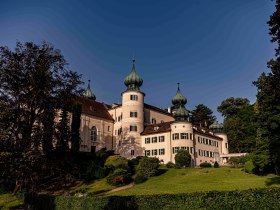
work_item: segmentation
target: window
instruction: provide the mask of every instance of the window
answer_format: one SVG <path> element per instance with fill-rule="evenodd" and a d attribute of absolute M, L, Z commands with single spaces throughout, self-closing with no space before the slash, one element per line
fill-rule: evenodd
<path fill-rule="evenodd" d="M 228 143 L 225 143 L 225 148 L 228 148 Z"/>
<path fill-rule="evenodd" d="M 172 133 L 173 139 L 174 140 L 178 140 L 179 138 L 179 133 L 174 133 L 173 135 Z"/>
<path fill-rule="evenodd" d="M 165 155 L 165 149 L 159 149 L 159 155 Z"/>
<path fill-rule="evenodd" d="M 199 152 L 199 156 L 202 156 L 202 153 L 200 148 L 198 151 Z"/>
<path fill-rule="evenodd" d="M 164 136 L 160 136 L 159 138 L 159 142 L 164 142 Z"/>
<path fill-rule="evenodd" d="M 152 124 L 156 124 L 156 119 L 154 118 L 152 118 Z"/>
<path fill-rule="evenodd" d="M 157 143 L 157 137 L 152 137 L 152 143 Z"/>
<path fill-rule="evenodd" d="M 193 140 L 193 136 L 191 132 L 190 135 L 190 139 Z"/>
<path fill-rule="evenodd" d="M 130 131 L 137 131 L 137 126 L 135 125 L 130 125 Z"/>
<path fill-rule="evenodd" d="M 108 130 L 110 133 L 110 126 L 108 126 Z"/>
<path fill-rule="evenodd" d="M 150 150 L 145 150 L 145 156 L 150 156 Z"/>
<path fill-rule="evenodd" d="M 216 146 L 217 148 L 219 144 L 217 143 L 219 142 L 216 142 Z"/>
<path fill-rule="evenodd" d="M 188 133 L 181 133 L 181 139 L 188 139 Z"/>
<path fill-rule="evenodd" d="M 172 148 L 173 150 L 173 154 L 177 153 L 180 148 L 178 147 L 174 147 Z"/>
<path fill-rule="evenodd" d="M 187 150 L 187 147 L 181 147 L 182 150 Z"/>
<path fill-rule="evenodd" d="M 90 137 L 91 141 L 97 141 L 97 131 L 96 126 L 92 126 L 90 133 Z"/>
<path fill-rule="evenodd" d="M 208 144 L 208 139 L 206 139 L 206 144 Z"/>
<path fill-rule="evenodd" d="M 201 143 L 200 137 L 198 137 L 198 143 Z"/>
<path fill-rule="evenodd" d="M 190 147 L 190 153 L 193 154 L 193 147 Z"/>
<path fill-rule="evenodd" d="M 153 149 L 155 150 L 152 150 L 152 155 L 157 155 L 157 149 Z"/>
<path fill-rule="evenodd" d="M 145 144 L 150 144 L 150 138 L 145 138 Z"/>
<path fill-rule="evenodd" d="M 134 156 L 134 150 L 131 150 L 131 155 Z"/>
<path fill-rule="evenodd" d="M 122 128 L 119 128 L 118 130 L 118 134 L 119 136 L 122 132 Z"/>
<path fill-rule="evenodd" d="M 202 142 L 203 142 L 204 145 L 205 143 L 205 139 L 204 137 Z"/>
<path fill-rule="evenodd" d="M 118 120 L 116 121 L 121 121 L 121 116 L 118 116 Z"/>
<path fill-rule="evenodd" d="M 130 112 L 130 117 L 137 117 L 137 112 Z"/>
<path fill-rule="evenodd" d="M 130 100 L 133 100 L 138 101 L 138 96 L 136 95 L 130 95 Z"/>
<path fill-rule="evenodd" d="M 212 145 L 212 140 L 209 140 L 209 145 L 213 146 Z"/>

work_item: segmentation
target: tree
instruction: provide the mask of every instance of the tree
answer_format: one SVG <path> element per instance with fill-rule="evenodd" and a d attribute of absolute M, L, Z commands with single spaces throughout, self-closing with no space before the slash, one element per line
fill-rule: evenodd
<path fill-rule="evenodd" d="M 29 42 L 23 43 L 17 42 L 14 52 L 7 47 L 0 47 L 0 105 L 6 107 L 10 116 L 0 115 L 0 122 L 5 122 L 8 126 L 4 128 L 9 130 L 5 134 L 0 136 L 0 142 L 7 141 L 9 147 L 1 148 L 2 152 L 9 152 L 8 156 L 4 157 L 10 164 L 4 168 L 8 175 L 9 171 L 13 171 L 13 175 L 12 179 L 17 183 L 23 183 L 18 188 L 22 187 L 24 182 L 29 184 L 26 187 L 34 186 L 34 177 L 40 177 L 39 174 L 44 166 L 42 159 L 44 155 L 49 155 L 53 150 L 53 145 L 57 142 L 56 135 L 55 123 L 56 112 L 59 110 L 67 110 L 67 107 L 71 107 L 76 95 L 80 94 L 82 90 L 80 87 L 81 81 L 81 76 L 74 72 L 67 69 L 67 64 L 64 58 L 59 51 L 49 44 L 45 42 L 39 45 Z M 14 158 L 18 161 L 9 161 Z M 34 167 L 36 166 L 36 170 L 30 170 Z M 0 161 L 2 163 L 6 161 Z M 0 164 L 1 169 L 3 168 Z"/>
<path fill-rule="evenodd" d="M 209 128 L 209 126 L 215 122 L 216 118 L 217 117 L 213 116 L 213 111 L 209 108 L 206 106 L 202 104 L 200 104 L 195 107 L 195 108 L 191 113 L 191 120 L 194 125 L 196 125 Z"/>
<path fill-rule="evenodd" d="M 158 172 L 158 170 L 160 162 L 158 158 L 154 157 L 142 157 L 144 158 L 140 159 L 137 169 L 137 174 L 149 178 L 147 177 L 155 176 Z"/>
<path fill-rule="evenodd" d="M 269 165 L 274 168 L 275 171 L 278 175 L 280 166 L 280 100 L 280 43 L 280 0 L 276 0 L 276 11 L 270 16 L 270 20 L 268 21 L 269 29 L 269 33 L 272 37 L 271 41 L 277 44 L 275 51 L 275 58 L 270 60 L 267 65 L 271 70 L 268 74 L 262 73 L 258 79 L 258 80 L 253 83 L 257 88 L 257 105 L 256 110 L 258 118 L 258 137 L 260 146 L 257 152 L 258 153 L 262 154 L 262 160 L 255 161 L 254 164 L 256 163 L 263 162 L 260 164 L 261 168 L 269 168 Z"/>
<path fill-rule="evenodd" d="M 180 150 L 179 150 L 175 156 L 175 161 L 176 165 L 178 165 L 180 167 L 189 167 L 191 162 L 191 156 L 187 150 L 182 150 L 184 149 Z"/>
<path fill-rule="evenodd" d="M 238 98 L 231 97 L 223 101 L 222 102 L 220 106 L 218 106 L 217 110 L 226 118 L 230 117 L 234 115 L 238 114 L 239 110 L 245 107 L 251 106 L 250 105 L 249 100 L 246 98 L 242 98 L 238 97 Z"/>

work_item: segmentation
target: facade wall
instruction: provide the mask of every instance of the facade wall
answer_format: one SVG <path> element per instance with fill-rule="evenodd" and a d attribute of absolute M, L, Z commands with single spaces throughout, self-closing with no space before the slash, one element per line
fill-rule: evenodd
<path fill-rule="evenodd" d="M 110 150 L 113 149 L 113 129 L 114 125 L 113 122 L 107 120 L 95 118 L 91 116 L 82 113 L 81 117 L 80 138 L 81 136 L 80 151 L 86 152 L 97 151 L 105 147 Z"/>
<path fill-rule="evenodd" d="M 222 145 L 221 150 L 221 154 L 229 154 L 228 143 L 227 135 L 223 133 L 215 133 L 215 135 L 221 137 L 219 138 L 223 138 L 223 142 L 221 142 Z"/>
<path fill-rule="evenodd" d="M 160 159 L 159 160 L 163 161 L 165 164 L 170 161 L 171 157 L 170 144 L 170 132 L 166 132 L 164 133 L 160 133 L 148 135 L 145 135 L 141 136 L 142 148 L 143 146 L 144 153 L 143 155 L 152 157 L 156 157 Z"/>
<path fill-rule="evenodd" d="M 144 123 L 147 124 L 154 124 L 164 122 L 174 121 L 174 118 L 173 117 L 166 114 L 161 113 L 151 109 L 145 108 L 144 111 Z"/>

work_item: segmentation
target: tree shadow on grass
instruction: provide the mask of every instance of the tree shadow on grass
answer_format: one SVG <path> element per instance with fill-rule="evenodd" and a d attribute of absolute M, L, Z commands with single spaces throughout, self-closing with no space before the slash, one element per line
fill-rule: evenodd
<path fill-rule="evenodd" d="M 276 176 L 278 177 L 274 177 L 270 178 L 266 181 L 266 185 L 268 186 L 275 185 L 280 185 L 280 176 Z"/>
<path fill-rule="evenodd" d="M 167 172 L 169 170 L 167 169 L 158 169 L 158 171 L 156 175 L 157 176 L 161 175 Z"/>

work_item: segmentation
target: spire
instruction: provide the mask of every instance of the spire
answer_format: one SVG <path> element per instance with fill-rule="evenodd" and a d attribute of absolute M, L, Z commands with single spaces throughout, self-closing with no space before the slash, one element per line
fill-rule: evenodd
<path fill-rule="evenodd" d="M 187 102 L 187 101 L 186 97 L 183 96 L 180 90 L 180 83 L 177 83 L 178 86 L 176 95 L 173 97 L 172 102 L 172 104 L 176 107 L 174 108 L 179 108 L 179 107 L 182 103 L 183 107 Z"/>
<path fill-rule="evenodd" d="M 142 86 L 143 82 L 142 78 L 136 73 L 135 62 L 134 56 L 132 62 L 133 62 L 132 69 L 129 75 L 125 78 L 124 83 L 127 87 L 127 90 L 135 90 L 139 91 L 141 86 Z"/>
<path fill-rule="evenodd" d="M 96 100 L 96 96 L 92 93 L 90 86 L 90 80 L 88 80 L 88 84 L 86 89 L 84 93 L 83 92 L 83 96 L 89 99 Z"/>

